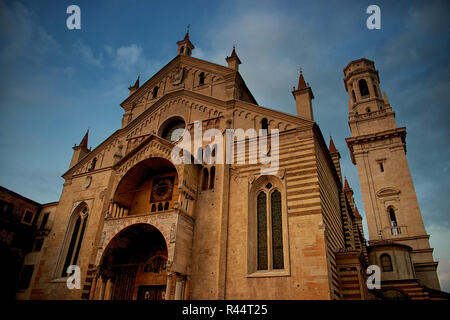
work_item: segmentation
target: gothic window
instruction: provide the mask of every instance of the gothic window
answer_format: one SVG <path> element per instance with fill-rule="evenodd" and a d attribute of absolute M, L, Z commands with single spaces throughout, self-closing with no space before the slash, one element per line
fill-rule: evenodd
<path fill-rule="evenodd" d="M 359 89 L 360 91 L 360 95 L 363 96 L 369 95 L 369 91 L 367 83 L 365 79 L 360 79 L 358 82 Z"/>
<path fill-rule="evenodd" d="M 64 277 L 66 276 L 67 268 L 71 265 L 76 265 L 78 260 L 79 255 L 83 238 L 85 231 L 88 218 L 88 208 L 84 205 L 79 206 L 72 218 L 71 223 L 69 227 L 70 233 L 70 240 L 66 249 L 66 255 L 63 267 L 61 271 L 61 276 Z"/>
<path fill-rule="evenodd" d="M 184 46 L 181 46 L 180 50 L 180 54 L 183 54 L 184 50 Z"/>
<path fill-rule="evenodd" d="M 151 210 L 151 212 L 156 212 L 156 204 L 153 204 Z"/>
<path fill-rule="evenodd" d="M 164 209 L 166 212 L 169 208 L 169 202 L 166 202 L 164 205 Z"/>
<path fill-rule="evenodd" d="M 379 162 L 380 171 L 383 172 L 384 172 L 384 167 L 383 162 Z"/>
<path fill-rule="evenodd" d="M 162 211 L 163 210 L 163 206 L 162 203 L 159 203 L 158 206 L 158 211 Z"/>
<path fill-rule="evenodd" d="M 213 165 L 210 170 L 210 180 L 209 189 L 214 189 L 215 172 L 215 168 Z"/>
<path fill-rule="evenodd" d="M 277 189 L 269 182 L 264 189 L 259 192 L 257 196 L 257 270 L 269 270 L 284 269 L 283 237 L 282 216 L 282 201 L 281 192 Z"/>
<path fill-rule="evenodd" d="M 380 256 L 380 260 L 383 273 L 384 272 L 389 272 L 393 271 L 392 261 L 390 256 L 387 254 L 383 254 Z"/>
<path fill-rule="evenodd" d="M 203 168 L 202 175 L 203 173 L 202 182 L 202 190 L 207 190 L 208 188 L 209 173 L 207 168 Z"/>
<path fill-rule="evenodd" d="M 205 73 L 203 72 L 202 71 L 199 75 L 199 85 L 203 85 L 205 81 Z"/>
<path fill-rule="evenodd" d="M 187 50 L 187 54 L 189 57 L 190 53 L 190 48 L 188 46 Z"/>
<path fill-rule="evenodd" d="M 159 87 L 157 86 L 155 86 L 153 90 L 152 97 L 152 98 L 156 98 L 158 94 L 158 91 Z"/>

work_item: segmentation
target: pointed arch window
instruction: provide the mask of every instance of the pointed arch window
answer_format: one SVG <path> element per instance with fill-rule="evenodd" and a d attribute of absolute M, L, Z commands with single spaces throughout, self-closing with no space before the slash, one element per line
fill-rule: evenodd
<path fill-rule="evenodd" d="M 284 269 L 283 237 L 282 216 L 282 201 L 281 192 L 277 189 L 269 182 L 265 187 L 266 190 L 262 190 L 258 193 L 257 200 L 257 270 L 269 270 Z"/>
<path fill-rule="evenodd" d="M 393 267 L 392 262 L 390 255 L 386 254 L 382 254 L 380 257 L 380 261 L 383 273 L 384 272 L 391 272 L 393 271 Z"/>
<path fill-rule="evenodd" d="M 77 209 L 75 214 L 73 215 L 71 223 L 69 227 L 70 233 L 70 239 L 67 245 L 65 258 L 61 273 L 62 278 L 67 276 L 67 268 L 71 265 L 75 265 L 77 264 L 80 251 L 88 219 L 88 209 L 85 205 L 78 209 Z"/>

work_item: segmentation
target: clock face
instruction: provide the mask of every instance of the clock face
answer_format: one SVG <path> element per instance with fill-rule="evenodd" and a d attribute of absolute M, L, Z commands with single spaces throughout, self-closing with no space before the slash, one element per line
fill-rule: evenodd
<path fill-rule="evenodd" d="M 151 202 L 155 202 L 166 201 L 171 200 L 173 188 L 173 182 L 174 178 L 173 176 L 171 177 L 159 178 L 155 179 L 152 186 L 151 201 Z"/>

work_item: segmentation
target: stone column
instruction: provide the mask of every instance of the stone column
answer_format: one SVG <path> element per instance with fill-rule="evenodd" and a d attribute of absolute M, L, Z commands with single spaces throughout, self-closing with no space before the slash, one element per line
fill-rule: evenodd
<path fill-rule="evenodd" d="M 167 283 L 166 287 L 165 300 L 170 300 L 170 295 L 172 283 L 172 277 L 173 275 L 170 271 L 167 275 Z"/>
<path fill-rule="evenodd" d="M 97 287 L 95 291 L 96 291 L 96 300 L 103 300 L 104 288 L 104 282 L 101 276 L 99 276 L 97 282 Z"/>
<path fill-rule="evenodd" d="M 112 296 L 112 279 L 110 278 L 108 278 L 106 282 L 104 298 L 104 300 L 111 300 Z"/>
<path fill-rule="evenodd" d="M 95 299 L 95 295 L 97 282 L 97 277 L 96 275 L 93 279 L 91 286 L 91 288 L 89 296 L 89 300 L 93 300 Z"/>
<path fill-rule="evenodd" d="M 175 288 L 175 295 L 174 300 L 181 300 L 183 296 L 183 278 L 180 274 L 180 276 L 177 276 Z"/>
<path fill-rule="evenodd" d="M 183 299 L 186 300 L 190 299 L 189 298 L 188 293 L 189 295 L 189 278 L 186 274 L 184 281 L 184 295 Z"/>

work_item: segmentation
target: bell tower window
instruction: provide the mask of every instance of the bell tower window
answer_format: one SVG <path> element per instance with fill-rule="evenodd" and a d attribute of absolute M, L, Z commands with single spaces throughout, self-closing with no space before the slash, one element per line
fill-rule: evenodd
<path fill-rule="evenodd" d="M 359 91 L 360 89 L 360 94 L 361 96 L 365 96 L 369 95 L 369 91 L 367 83 L 365 79 L 361 79 L 358 81 Z"/>

